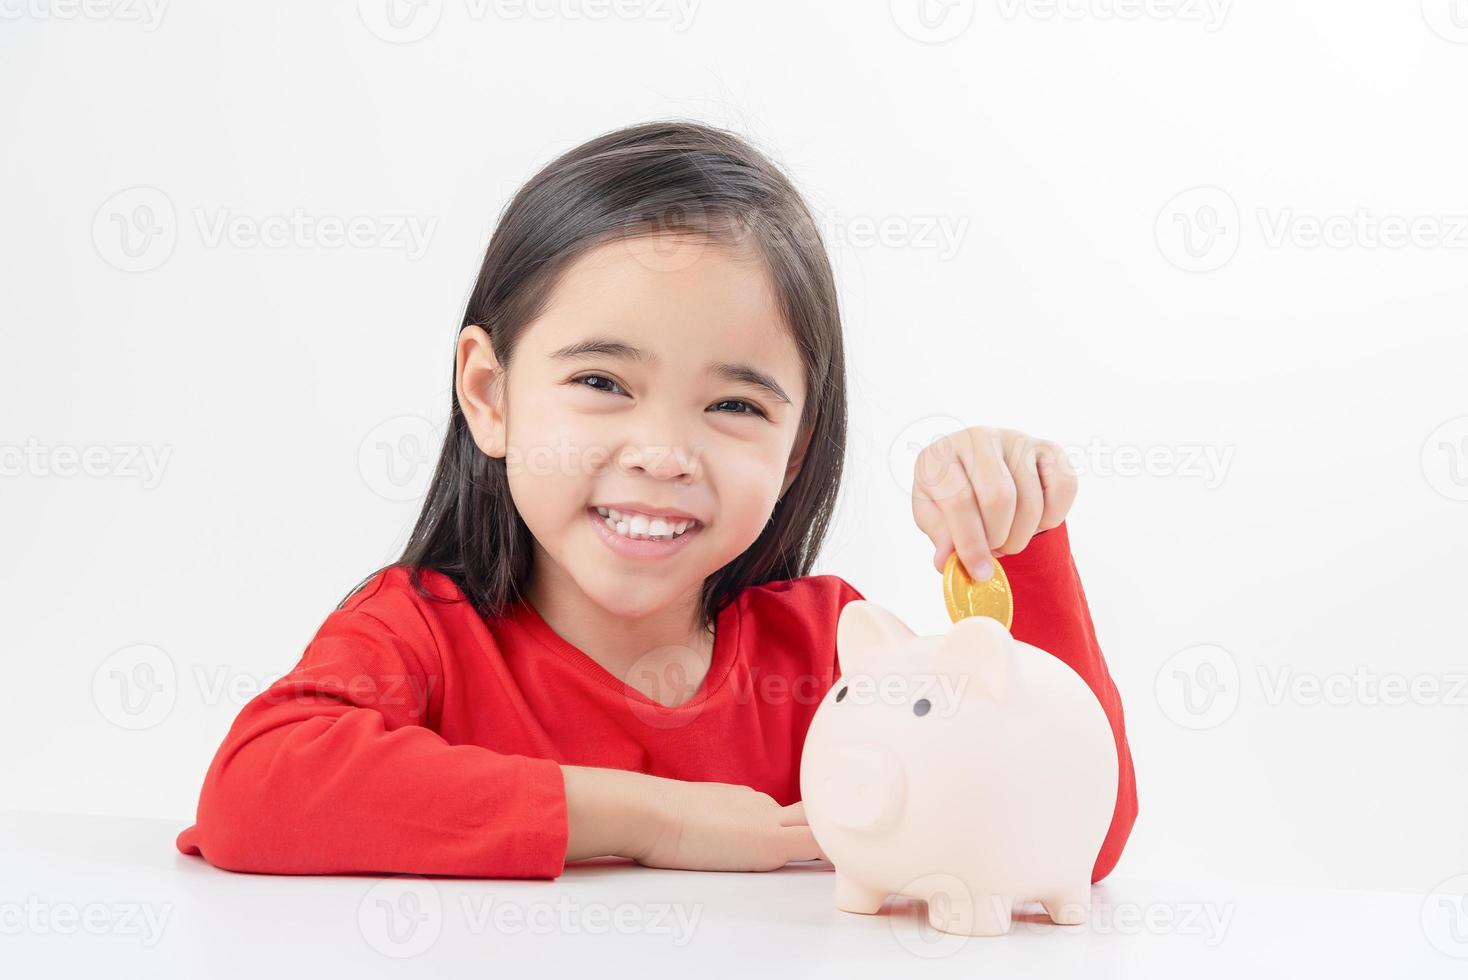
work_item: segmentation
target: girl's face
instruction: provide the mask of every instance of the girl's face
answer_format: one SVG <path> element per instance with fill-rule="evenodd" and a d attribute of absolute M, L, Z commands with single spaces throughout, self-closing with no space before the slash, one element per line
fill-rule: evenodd
<path fill-rule="evenodd" d="M 795 477 L 804 448 L 799 425 L 805 394 L 802 358 L 785 326 L 763 263 L 753 256 L 689 237 L 645 236 L 605 244 L 583 254 L 566 269 L 542 314 L 522 332 L 506 388 L 490 384 L 496 372 L 487 335 L 477 327 L 466 328 L 460 342 L 460 398 L 480 449 L 506 458 L 511 497 L 537 542 L 536 561 L 555 563 L 534 573 L 572 581 L 606 611 L 636 619 L 698 596 L 705 578 L 744 552 L 762 532 L 779 497 Z M 698 522 L 669 541 L 636 540 L 643 521 L 625 511 L 677 511 Z M 599 510 L 616 508 L 632 538 L 619 536 Z M 646 533 L 671 533 L 682 521 L 646 524 Z"/>

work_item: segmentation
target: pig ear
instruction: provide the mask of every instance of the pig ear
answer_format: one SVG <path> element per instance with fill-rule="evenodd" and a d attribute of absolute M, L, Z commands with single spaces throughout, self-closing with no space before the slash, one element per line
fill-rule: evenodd
<path fill-rule="evenodd" d="M 968 616 L 953 625 L 945 636 L 940 651 L 941 655 L 954 658 L 963 665 L 962 669 L 973 677 L 980 692 L 996 700 L 1002 700 L 1009 690 L 1014 638 L 1001 623 L 987 616 Z"/>
<path fill-rule="evenodd" d="M 852 600 L 845 604 L 839 616 L 837 630 L 837 651 L 842 673 L 870 673 L 877 671 L 882 651 L 896 643 L 913 638 L 915 634 L 898 618 L 881 606 L 866 600 Z"/>

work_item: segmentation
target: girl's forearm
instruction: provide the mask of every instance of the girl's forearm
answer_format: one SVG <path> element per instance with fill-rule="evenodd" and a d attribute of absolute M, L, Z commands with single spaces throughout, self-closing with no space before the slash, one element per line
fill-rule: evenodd
<path fill-rule="evenodd" d="M 608 855 L 634 858 L 647 851 L 662 830 L 660 778 L 637 772 L 607 768 L 561 765 L 565 785 L 568 833 L 566 862 Z"/>

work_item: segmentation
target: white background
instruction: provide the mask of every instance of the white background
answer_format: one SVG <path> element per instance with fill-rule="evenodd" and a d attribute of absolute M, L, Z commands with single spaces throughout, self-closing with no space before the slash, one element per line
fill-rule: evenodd
<path fill-rule="evenodd" d="M 444 0 L 396 9 L 379 2 L 154 5 L 0 0 L 0 228 L 0 571 L 5 679 L 0 691 L 0 807 L 190 819 L 205 767 L 240 705 L 293 663 L 325 615 L 361 577 L 400 553 L 447 413 L 453 337 L 495 216 L 516 188 L 554 155 L 607 129 L 650 119 L 690 117 L 737 129 L 788 169 L 821 219 L 839 275 L 850 361 L 852 427 L 842 511 L 821 563 L 926 633 L 947 624 L 929 544 L 910 519 L 911 445 L 961 425 L 1007 425 L 1065 443 L 1084 472 L 1069 531 L 1099 636 L 1124 698 L 1142 811 L 1118 874 L 1421 891 L 1468 869 L 1468 707 L 1463 558 L 1468 541 L 1468 195 L 1465 190 L 1468 3 L 1097 0 L 823 4 L 543 0 L 535 6 Z M 296 213 L 306 228 L 282 244 L 257 239 Z M 361 218 L 361 242 L 337 244 L 328 224 Z"/>

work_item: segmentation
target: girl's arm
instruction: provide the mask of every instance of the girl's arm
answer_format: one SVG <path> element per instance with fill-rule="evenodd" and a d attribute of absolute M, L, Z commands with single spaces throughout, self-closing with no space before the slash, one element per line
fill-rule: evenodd
<path fill-rule="evenodd" d="M 636 772 L 607 768 L 561 765 L 567 803 L 568 841 L 565 858 L 568 862 L 607 855 L 634 858 L 647 851 L 657 839 L 662 820 L 655 777 Z"/>
<path fill-rule="evenodd" d="M 1081 582 L 1069 546 L 1067 526 L 1064 522 L 1034 536 L 1023 551 L 999 559 L 1012 585 L 1015 612 L 1011 632 L 1014 637 L 1053 654 L 1073 668 L 1094 692 L 1109 719 L 1118 754 L 1119 771 L 1118 792 L 1112 822 L 1093 869 L 1092 882 L 1100 881 L 1114 868 L 1129 836 L 1138 811 L 1133 763 L 1125 732 L 1122 703 L 1097 640 Z"/>
<path fill-rule="evenodd" d="M 606 855 L 626 857 L 656 867 L 720 870 L 766 870 L 819 855 L 799 807 L 782 807 L 767 795 L 744 786 L 674 780 L 631 771 L 571 765 L 469 745 L 452 745 L 426 725 L 433 693 L 442 682 L 435 653 L 407 642 L 370 613 L 348 607 L 330 615 L 296 666 L 243 708 L 209 767 L 199 801 L 196 824 L 179 835 L 177 847 L 228 870 L 280 874 L 403 873 L 554 879 L 567 862 Z"/>
<path fill-rule="evenodd" d="M 196 824 L 179 835 L 177 847 L 229 870 L 286 874 L 379 872 L 553 879 L 562 872 L 569 840 L 580 850 L 624 847 L 616 828 L 636 829 L 636 820 L 614 818 L 592 832 L 582 825 L 587 796 L 578 780 L 567 781 L 555 760 L 503 754 L 479 746 L 450 744 L 426 725 L 430 696 L 441 682 L 435 651 L 420 651 L 370 614 L 351 607 L 331 613 L 294 668 L 243 707 L 214 758 L 200 794 Z M 620 802 L 634 797 L 618 797 L 596 808 L 604 816 L 618 817 Z M 576 826 L 568 826 L 568 803 L 575 807 Z"/>

